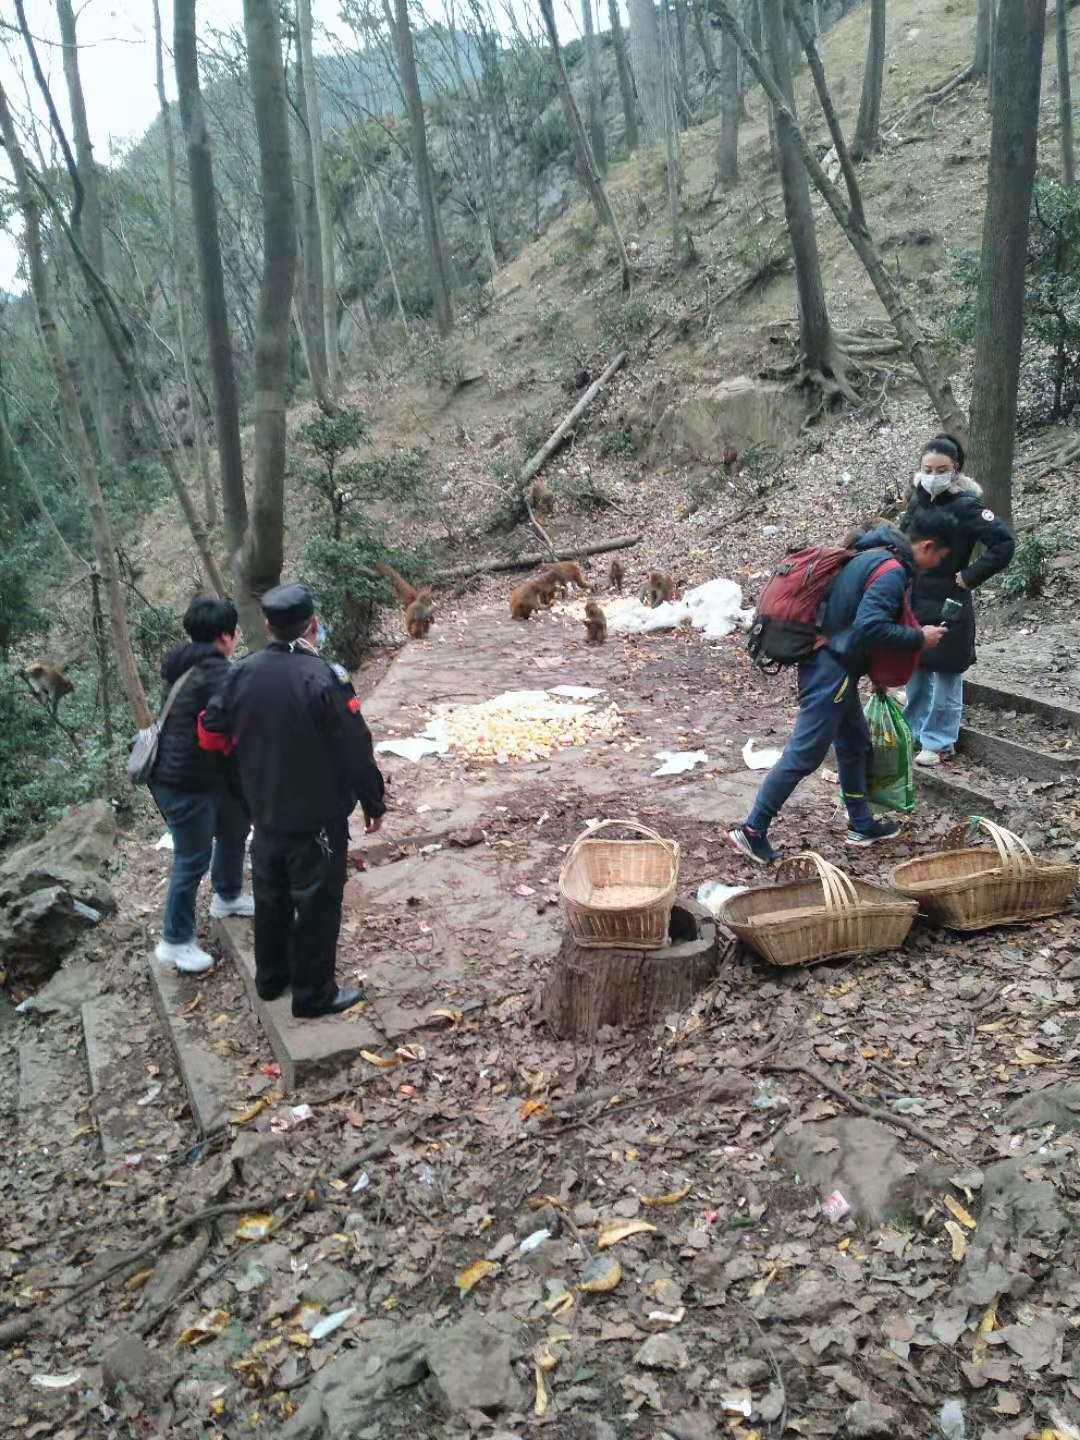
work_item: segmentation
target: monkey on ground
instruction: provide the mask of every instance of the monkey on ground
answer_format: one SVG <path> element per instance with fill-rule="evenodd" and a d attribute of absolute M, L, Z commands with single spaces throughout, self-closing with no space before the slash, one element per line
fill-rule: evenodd
<path fill-rule="evenodd" d="M 585 623 L 588 643 L 602 643 L 606 641 L 607 635 L 607 624 L 605 615 L 602 609 L 594 599 L 586 601 L 585 610 Z"/>
<path fill-rule="evenodd" d="M 562 594 L 567 595 L 572 584 L 584 591 L 591 593 L 592 588 L 586 579 L 579 564 L 573 561 L 565 561 L 553 564 L 544 571 L 541 578 L 551 577 Z"/>
<path fill-rule="evenodd" d="M 554 493 L 542 478 L 536 476 L 531 483 L 529 489 L 529 501 L 536 514 L 548 516 L 554 514 L 555 502 Z"/>
<path fill-rule="evenodd" d="M 48 705 L 51 715 L 56 718 L 59 704 L 62 698 L 73 691 L 74 686 L 65 676 L 61 667 L 55 666 L 42 659 L 38 659 L 25 667 L 25 673 L 35 694 Z"/>
<path fill-rule="evenodd" d="M 433 599 L 431 590 L 426 587 L 418 590 L 411 586 L 389 564 L 377 563 L 374 568 L 389 581 L 405 609 L 404 615 L 406 631 L 410 638 L 416 640 L 425 639 L 433 622 Z"/>
<path fill-rule="evenodd" d="M 724 450 L 722 458 L 722 464 L 729 478 L 733 480 L 743 469 L 744 463 L 737 449 L 728 445 Z"/>
<path fill-rule="evenodd" d="M 611 587 L 621 595 L 623 592 L 623 585 L 625 572 L 621 563 L 617 558 L 612 560 L 609 572 L 609 576 Z"/>
<path fill-rule="evenodd" d="M 544 606 L 549 609 L 553 606 L 559 585 L 558 578 L 546 571 L 533 578 L 531 582 L 535 587 Z"/>
<path fill-rule="evenodd" d="M 514 620 L 528 621 L 535 611 L 544 608 L 546 592 L 537 580 L 527 580 L 513 590 L 510 595 L 509 600 L 511 615 Z"/>
<path fill-rule="evenodd" d="M 673 600 L 675 596 L 675 585 L 671 575 L 667 572 L 654 570 L 650 573 L 648 581 L 640 593 L 641 602 L 648 605 L 652 608 L 656 608 L 662 603 Z"/>

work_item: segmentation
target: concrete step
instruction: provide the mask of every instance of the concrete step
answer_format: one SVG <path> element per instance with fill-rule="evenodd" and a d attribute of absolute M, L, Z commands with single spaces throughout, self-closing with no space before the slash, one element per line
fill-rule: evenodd
<path fill-rule="evenodd" d="M 224 1059 L 211 1048 L 205 1037 L 204 1027 L 192 1018 L 201 991 L 199 977 L 183 975 L 170 965 L 163 965 L 150 953 L 147 963 L 151 992 L 157 1014 L 171 1044 L 189 1099 L 194 1120 L 201 1135 L 207 1136 L 224 1125 L 234 1078 L 232 1069 Z"/>
<path fill-rule="evenodd" d="M 1001 794 L 990 791 L 985 784 L 986 776 L 978 773 L 970 778 L 951 765 L 931 769 L 915 768 L 916 790 L 928 793 L 936 803 L 948 805 L 964 816 L 975 814 L 992 816 L 1004 814 L 1005 808 Z"/>
<path fill-rule="evenodd" d="M 255 989 L 255 968 L 251 921 L 238 919 L 213 921 L 215 935 L 225 956 L 232 962 L 243 981 L 249 1000 L 281 1069 L 282 1084 L 286 1091 L 293 1091 L 300 1084 L 326 1075 L 354 1060 L 362 1049 L 381 1050 L 385 1044 L 384 1037 L 365 1016 L 362 1008 L 341 1015 L 299 1020 L 292 1016 L 289 994 L 271 1003 L 259 999 Z"/>
<path fill-rule="evenodd" d="M 1059 754 L 1043 751 L 964 725 L 960 731 L 958 753 L 986 768 L 996 777 L 1022 778 L 1043 781 L 1053 781 L 1080 776 L 1080 755 Z"/>
<path fill-rule="evenodd" d="M 964 696 L 969 703 L 991 705 L 997 708 L 1031 714 L 1080 732 L 1080 708 L 1050 700 L 1022 687 L 1012 685 L 1005 687 L 998 684 L 987 674 L 980 672 L 977 668 L 964 675 Z"/>
<path fill-rule="evenodd" d="M 141 1148 L 141 1139 L 147 1128 L 147 1114 L 136 1102 L 147 1090 L 146 1064 L 148 1057 L 146 1045 L 133 1042 L 130 1005 L 120 994 L 108 993 L 89 1000 L 80 1007 L 91 1090 L 91 1109 L 97 1124 L 105 1158 L 114 1159 Z"/>

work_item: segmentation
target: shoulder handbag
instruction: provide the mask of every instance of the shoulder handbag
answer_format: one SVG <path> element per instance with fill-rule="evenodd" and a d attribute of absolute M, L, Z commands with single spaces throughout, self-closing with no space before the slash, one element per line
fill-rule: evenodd
<path fill-rule="evenodd" d="M 173 685 L 156 720 L 136 733 L 131 742 L 126 768 L 129 779 L 133 785 L 149 783 L 157 760 L 160 736 L 176 697 L 195 667 L 193 666 L 181 675 Z"/>

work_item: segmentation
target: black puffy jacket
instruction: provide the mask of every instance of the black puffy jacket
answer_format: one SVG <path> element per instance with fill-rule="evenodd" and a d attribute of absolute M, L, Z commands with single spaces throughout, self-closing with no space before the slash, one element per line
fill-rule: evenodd
<path fill-rule="evenodd" d="M 959 600 L 963 611 L 938 646 L 924 651 L 920 658 L 920 668 L 948 673 L 964 673 L 975 661 L 975 611 L 971 592 L 1010 564 L 1016 544 L 1011 529 L 986 505 L 980 485 L 962 474 L 956 483 L 957 487 L 932 500 L 920 486 L 913 490 L 900 528 L 906 531 L 916 515 L 932 510 L 950 515 L 958 527 L 958 542 L 943 563 L 932 571 L 918 575 L 913 588 L 912 607 L 921 625 L 939 625 L 945 599 Z M 972 552 L 978 542 L 985 548 L 977 560 L 971 564 Z M 956 585 L 956 574 L 961 576 L 967 589 Z"/>
<path fill-rule="evenodd" d="M 207 752 L 199 748 L 197 737 L 197 717 L 221 688 L 230 669 L 229 660 L 210 642 L 184 642 L 169 651 L 161 665 L 161 673 L 164 683 L 162 704 L 175 681 L 188 670 L 194 670 L 180 690 L 161 733 L 152 781 L 177 789 L 204 793 L 228 789 L 231 765 L 224 756 Z"/>

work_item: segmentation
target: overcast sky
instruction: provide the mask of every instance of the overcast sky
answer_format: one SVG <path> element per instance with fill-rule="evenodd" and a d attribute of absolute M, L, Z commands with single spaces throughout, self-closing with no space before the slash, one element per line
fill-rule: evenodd
<path fill-rule="evenodd" d="M 152 0 L 74 0 L 80 48 L 80 67 L 92 140 L 98 160 L 107 161 L 112 145 L 139 138 L 158 114 L 155 80 Z M 65 123 L 68 119 L 54 0 L 24 0 L 26 15 L 39 44 L 38 50 Z M 0 0 L 0 81 L 16 107 L 24 108 L 23 72 L 32 85 L 19 34 L 10 33 L 16 22 L 14 0 Z M 197 11 L 200 34 L 209 28 L 242 27 L 242 0 L 198 0 Z M 328 47 L 317 38 L 320 27 L 344 37 L 352 34 L 338 21 L 339 0 L 312 0 L 317 50 Z M 18 254 L 12 235 L 0 230 L 0 288 L 22 288 L 16 277 Z M 166 51 L 166 84 L 170 99 L 176 99 L 171 59 L 172 0 L 160 0 Z M 556 6 L 563 41 L 580 34 L 576 15 L 564 2 Z M 437 0 L 429 8 L 434 15 L 443 11 Z M 524 10 L 531 0 L 514 0 Z M 10 175 L 0 158 L 4 180 Z"/>

